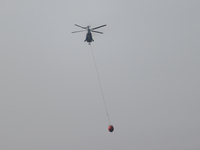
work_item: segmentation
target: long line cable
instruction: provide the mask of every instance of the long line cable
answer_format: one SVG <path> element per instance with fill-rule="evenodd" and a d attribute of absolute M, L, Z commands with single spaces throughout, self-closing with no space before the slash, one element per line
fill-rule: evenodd
<path fill-rule="evenodd" d="M 92 46 L 90 45 L 93 58 L 93 59 L 95 66 L 96 70 L 99 83 L 100 87 L 103 100 L 106 111 L 107 116 L 109 123 L 110 124 L 111 124 L 108 112 L 105 99 L 103 90 L 100 78 L 98 70 L 95 59 L 93 51 Z"/>

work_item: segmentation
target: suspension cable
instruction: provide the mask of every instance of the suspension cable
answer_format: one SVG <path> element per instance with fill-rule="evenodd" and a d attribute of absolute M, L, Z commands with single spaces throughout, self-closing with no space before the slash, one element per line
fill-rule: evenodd
<path fill-rule="evenodd" d="M 107 116 L 109 123 L 110 124 L 111 124 L 108 112 L 105 99 L 102 86 L 99 74 L 95 59 L 92 47 L 90 44 L 91 51 L 92 53 L 93 59 L 95 66 L 96 70 L 99 83 L 100 87 L 103 100 L 106 111 Z"/>

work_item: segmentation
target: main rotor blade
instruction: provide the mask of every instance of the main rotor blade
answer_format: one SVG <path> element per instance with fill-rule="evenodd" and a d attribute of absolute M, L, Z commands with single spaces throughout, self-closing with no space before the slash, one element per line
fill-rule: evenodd
<path fill-rule="evenodd" d="M 93 32 L 103 34 L 103 32 L 95 31 L 90 31 Z"/>
<path fill-rule="evenodd" d="M 106 26 L 107 25 L 101 25 L 103 26 L 100 26 L 90 29 L 93 30 Z"/>
<path fill-rule="evenodd" d="M 87 29 L 86 28 L 76 24 L 74 25 L 77 26 L 83 29 Z"/>
<path fill-rule="evenodd" d="M 75 31 L 71 33 L 73 33 L 82 32 L 86 30 L 82 30 L 80 31 Z"/>

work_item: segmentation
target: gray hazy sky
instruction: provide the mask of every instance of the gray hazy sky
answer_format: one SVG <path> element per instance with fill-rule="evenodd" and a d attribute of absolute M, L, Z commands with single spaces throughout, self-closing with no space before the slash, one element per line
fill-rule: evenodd
<path fill-rule="evenodd" d="M 57 0 L 17 0 L 0 0 L 0 7 L 0 113 L 0 150 L 111 150 L 200 150 L 200 145 L 200 10 L 200 0 L 194 0 L 117 0 Z M 115 128 L 113 134 L 107 131 L 108 122 L 102 98 L 90 47 L 87 43 L 83 42 L 85 38 L 85 33 L 70 34 L 79 29 L 74 23 L 84 26 L 90 25 L 94 27 L 105 24 L 108 26 L 97 30 L 105 33 L 103 35 L 93 34 L 94 41 L 92 45 L 98 68 L 111 121 Z"/>

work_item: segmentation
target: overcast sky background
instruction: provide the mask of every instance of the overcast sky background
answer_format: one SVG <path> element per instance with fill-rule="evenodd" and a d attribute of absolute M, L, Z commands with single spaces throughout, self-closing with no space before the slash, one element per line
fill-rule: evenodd
<path fill-rule="evenodd" d="M 162 150 L 200 150 L 200 145 L 200 12 L 200 0 L 123 0 L 100 0 L 28 0 L 0 0 L 0 7 L 0 118 L 0 150 L 7 150 L 92 150 Z M 86 32 L 71 34 L 72 31 L 80 30 L 73 24 L 95 27 L 100 25 L 107 24 L 107 26 L 98 30 L 105 34 L 93 34 L 94 42 L 92 46 L 96 60 L 111 121 L 115 128 L 113 133 L 108 132 L 107 128 L 109 124 L 104 106 L 90 47 L 87 43 L 84 42 Z"/>

